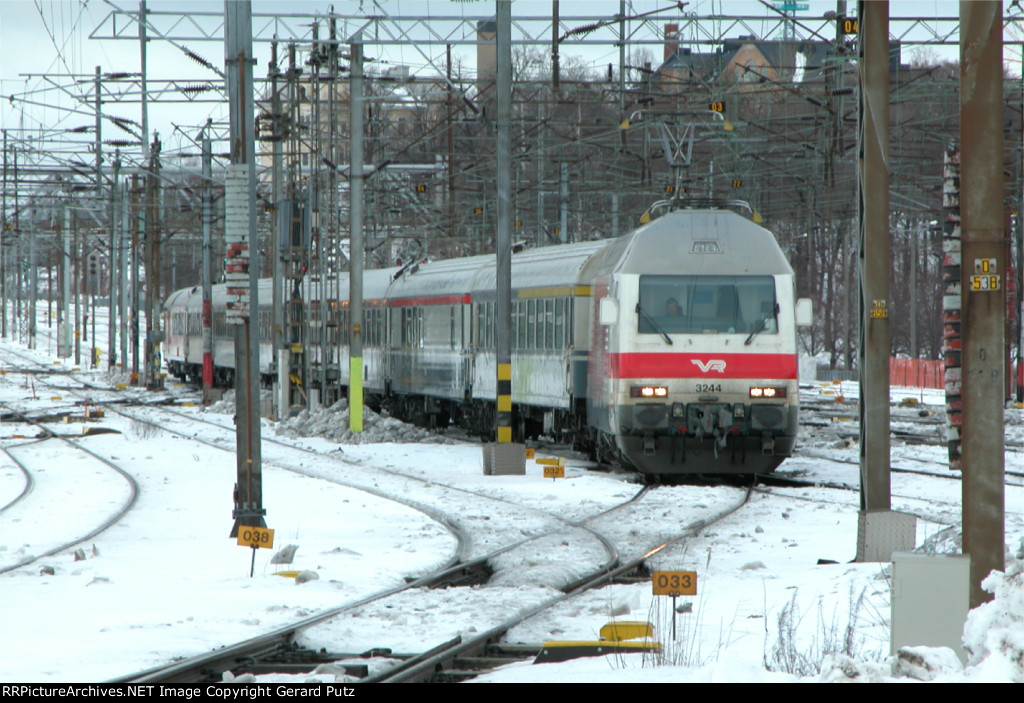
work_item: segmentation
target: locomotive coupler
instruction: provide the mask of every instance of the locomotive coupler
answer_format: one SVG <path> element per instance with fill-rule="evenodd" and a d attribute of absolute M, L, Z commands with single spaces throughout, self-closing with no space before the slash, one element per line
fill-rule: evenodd
<path fill-rule="evenodd" d="M 643 435 L 642 442 L 643 451 L 644 455 L 654 455 L 656 452 L 656 439 L 654 435 L 649 433 Z"/>

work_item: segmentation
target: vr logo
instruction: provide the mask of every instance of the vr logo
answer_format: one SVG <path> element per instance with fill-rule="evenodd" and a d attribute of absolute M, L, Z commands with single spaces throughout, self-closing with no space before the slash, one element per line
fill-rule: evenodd
<path fill-rule="evenodd" d="M 710 371 L 715 371 L 719 373 L 724 373 L 726 366 L 726 362 L 723 360 L 710 360 L 706 362 L 700 360 L 694 359 L 690 361 L 700 368 L 701 372 L 706 374 Z"/>

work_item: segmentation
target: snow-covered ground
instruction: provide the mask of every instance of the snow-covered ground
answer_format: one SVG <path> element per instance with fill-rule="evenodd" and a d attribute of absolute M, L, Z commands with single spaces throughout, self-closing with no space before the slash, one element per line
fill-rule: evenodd
<path fill-rule="evenodd" d="M 374 484 L 377 469 L 423 478 L 447 494 L 453 518 L 487 521 L 473 495 L 488 494 L 564 516 L 596 513 L 637 491 L 621 478 L 570 465 L 566 480 L 546 480 L 532 461 L 523 477 L 484 477 L 478 447 L 449 442 L 382 419 L 377 443 L 342 444 L 301 434 L 336 432 L 344 419 L 338 408 L 294 420 L 285 428 L 266 422 L 263 436 L 293 441 L 351 463 L 310 462 L 310 477 L 264 465 L 262 495 L 277 547 L 299 545 L 291 569 L 313 571 L 319 578 L 303 583 L 275 575 L 270 550 L 257 551 L 254 577 L 249 575 L 252 552 L 229 539 L 235 456 L 194 442 L 176 431 L 156 432 L 108 413 L 101 424 L 121 432 L 87 438 L 89 449 L 120 462 L 140 483 L 140 499 L 127 518 L 85 544 L 77 562 L 72 549 L 0 576 L 0 681 L 9 682 L 101 681 L 240 640 L 325 608 L 341 605 L 447 560 L 455 545 L 447 530 L 420 512 L 318 477 L 357 471 Z M 1008 573 L 989 578 L 997 600 L 971 613 L 964 638 L 972 656 L 964 668 L 948 650 L 920 648 L 899 662 L 889 657 L 889 565 L 851 562 L 856 552 L 858 495 L 827 489 L 774 489 L 681 547 L 653 557 L 654 568 L 697 570 L 699 595 L 676 603 L 650 595 L 650 584 L 617 585 L 560 605 L 555 613 L 523 623 L 510 637 L 523 642 L 595 639 L 601 626 L 612 620 L 651 620 L 664 647 L 662 657 L 614 656 L 556 664 L 512 665 L 485 675 L 480 682 L 939 680 L 943 681 L 1024 681 L 1024 573 L 1014 555 L 1024 536 L 1024 490 L 1007 490 Z M 10 449 L 39 472 L 33 494 L 0 516 L 0 567 L 41 551 L 64 537 L 88 531 L 98 507 L 121 505 L 127 489 L 54 443 L 11 438 L 35 433 L 13 422 L 0 424 L 0 447 Z M 462 621 L 433 616 L 439 593 L 410 594 L 396 610 L 368 607 L 342 624 L 307 635 L 311 643 L 353 651 L 384 645 L 399 651 L 431 647 L 457 633 Z M 591 526 L 616 536 L 627 549 L 643 548 L 737 493 L 735 488 L 687 486 L 657 489 L 627 511 L 630 525 L 615 516 Z M 918 509 L 938 520 L 956 513 L 960 486 L 951 480 L 901 475 L 894 477 L 894 509 Z M 856 459 L 856 448 L 838 437 L 801 441 L 808 454 L 783 464 L 786 472 L 857 485 L 857 465 L 834 465 L 813 455 Z M 24 376 L 0 375 L 0 402 L 37 410 L 71 405 L 51 391 L 27 386 Z M 555 591 L 506 578 L 488 603 L 501 614 L 551 595 Z M 942 472 L 942 453 L 901 446 L 893 449 L 894 466 L 904 461 Z M 21 491 L 22 477 L 8 457 L 0 455 L 0 507 Z M 451 590 L 443 613 L 479 610 L 483 587 Z M 939 548 L 957 542 L 941 523 L 918 521 L 918 543 Z M 915 395 L 931 413 L 942 409 L 939 395 L 894 388 L 893 401 Z M 1007 437 L 1024 437 L 1019 409 L 1008 410 Z M 855 395 L 855 386 L 819 387 L 820 395 Z M 37 358 L 57 369 L 52 354 L 43 343 Z M 216 410 L 193 409 L 196 416 L 215 417 Z M 80 434 L 81 423 L 60 428 Z"/>

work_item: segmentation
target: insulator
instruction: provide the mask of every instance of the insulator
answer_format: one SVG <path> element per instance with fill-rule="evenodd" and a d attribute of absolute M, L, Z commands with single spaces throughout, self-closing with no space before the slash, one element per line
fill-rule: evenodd
<path fill-rule="evenodd" d="M 140 142 L 127 140 L 104 140 L 103 144 L 110 146 L 117 147 L 136 147 L 140 145 Z"/>
<path fill-rule="evenodd" d="M 118 116 L 109 116 L 109 119 L 115 123 L 123 123 L 139 127 L 139 123 L 132 119 Z"/>
<path fill-rule="evenodd" d="M 114 72 L 104 74 L 104 78 L 108 80 L 116 80 L 126 78 L 134 77 L 139 74 L 135 74 L 126 72 Z"/>
<path fill-rule="evenodd" d="M 180 87 L 181 92 L 188 94 L 196 94 L 209 91 L 214 88 L 208 84 L 190 84 Z"/>
<path fill-rule="evenodd" d="M 207 60 L 188 49 L 183 49 L 184 53 L 190 58 L 201 65 L 211 70 L 215 70 L 214 66 Z"/>
<path fill-rule="evenodd" d="M 592 23 L 594 24 L 584 25 L 571 30 L 566 33 L 566 37 L 572 36 L 585 35 L 589 34 L 601 28 L 604 24 L 600 23 Z"/>
<path fill-rule="evenodd" d="M 126 121 L 118 118 L 112 118 L 111 121 L 118 127 L 124 131 L 134 136 L 138 136 L 136 132 L 127 125 L 130 124 Z"/>

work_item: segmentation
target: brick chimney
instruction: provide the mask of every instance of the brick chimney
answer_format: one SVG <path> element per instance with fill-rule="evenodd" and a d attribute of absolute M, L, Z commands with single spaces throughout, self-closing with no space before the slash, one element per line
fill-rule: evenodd
<path fill-rule="evenodd" d="M 664 29 L 664 60 L 667 60 L 678 50 L 679 28 L 677 23 L 666 23 Z"/>
<path fill-rule="evenodd" d="M 496 79 L 496 20 L 482 20 L 477 22 L 477 84 L 495 83 Z"/>

